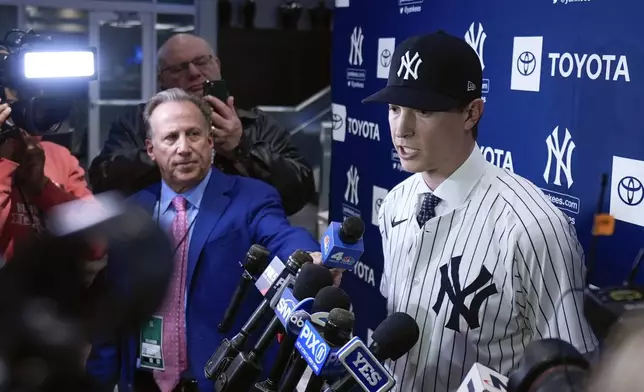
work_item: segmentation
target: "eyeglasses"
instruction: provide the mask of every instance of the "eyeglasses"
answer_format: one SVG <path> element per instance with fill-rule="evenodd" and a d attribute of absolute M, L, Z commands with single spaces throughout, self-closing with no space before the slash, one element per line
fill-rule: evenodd
<path fill-rule="evenodd" d="M 161 69 L 161 73 L 167 72 L 173 75 L 178 75 L 184 72 L 188 69 L 191 64 L 198 68 L 201 68 L 209 65 L 213 58 L 213 55 L 204 55 L 195 58 L 189 61 L 174 65 Z"/>

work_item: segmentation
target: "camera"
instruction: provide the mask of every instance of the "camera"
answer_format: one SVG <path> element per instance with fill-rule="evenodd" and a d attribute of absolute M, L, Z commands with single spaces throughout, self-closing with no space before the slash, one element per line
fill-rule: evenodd
<path fill-rule="evenodd" d="M 86 92 L 89 82 L 97 78 L 96 48 L 65 47 L 54 43 L 51 38 L 38 35 L 32 31 L 10 30 L 0 42 L 0 97 L 3 103 L 9 103 L 12 110 L 11 118 L 0 128 L 0 142 L 12 136 L 21 129 L 35 136 L 41 136 L 57 132 L 62 124 L 70 114 L 74 100 Z M 7 96 L 7 90 L 9 90 L 14 97 Z"/>
<path fill-rule="evenodd" d="M 585 391 L 591 363 L 569 343 L 558 339 L 544 339 L 532 342 L 525 349 L 524 356 L 517 367 L 509 376 L 507 392 L 580 392 Z"/>

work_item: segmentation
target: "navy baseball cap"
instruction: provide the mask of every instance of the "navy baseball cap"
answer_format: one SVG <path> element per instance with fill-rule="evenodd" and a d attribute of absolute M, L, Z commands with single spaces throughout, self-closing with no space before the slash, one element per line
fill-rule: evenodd
<path fill-rule="evenodd" d="M 429 111 L 447 111 L 467 105 L 473 100 L 481 97 L 482 71 L 479 56 L 466 41 L 441 31 L 430 34 L 410 37 L 395 48 L 386 87 L 363 100 L 362 102 L 380 102 Z"/>

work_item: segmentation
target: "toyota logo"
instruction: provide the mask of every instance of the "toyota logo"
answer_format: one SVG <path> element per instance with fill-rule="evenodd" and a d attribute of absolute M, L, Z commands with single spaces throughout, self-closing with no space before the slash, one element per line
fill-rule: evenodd
<path fill-rule="evenodd" d="M 533 53 L 528 51 L 525 51 L 518 56 L 517 63 L 517 69 L 521 75 L 527 76 L 531 75 L 534 71 L 536 67 L 536 61 L 535 57 Z"/>
<path fill-rule="evenodd" d="M 343 126 L 344 120 L 341 115 L 337 114 L 338 113 L 333 113 L 332 118 L 332 122 L 333 130 L 337 130 L 339 129 Z"/>
<path fill-rule="evenodd" d="M 378 212 L 383 202 L 383 198 L 378 198 L 376 201 L 376 212 Z"/>
<path fill-rule="evenodd" d="M 391 63 L 392 55 L 391 51 L 388 49 L 384 49 L 381 53 L 380 58 L 380 62 L 383 67 L 389 67 Z"/>
<path fill-rule="evenodd" d="M 644 189 L 642 183 L 637 178 L 630 176 L 626 176 L 619 181 L 618 188 L 618 194 L 620 199 L 626 204 L 630 206 L 635 206 L 641 203 L 644 198 Z"/>

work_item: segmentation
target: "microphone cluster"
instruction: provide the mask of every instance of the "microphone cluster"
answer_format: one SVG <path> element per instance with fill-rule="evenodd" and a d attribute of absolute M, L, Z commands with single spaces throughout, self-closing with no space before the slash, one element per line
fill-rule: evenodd
<path fill-rule="evenodd" d="M 271 281 L 269 281 L 269 291 L 265 293 L 265 297 L 238 333 L 230 340 L 224 339 L 218 348 L 213 354 L 206 364 L 204 370 L 207 377 L 212 380 L 217 380 L 223 373 L 234 359 L 244 351 L 247 342 L 254 330 L 260 326 L 263 318 L 271 307 L 272 296 L 293 278 L 304 264 L 310 264 L 313 262 L 312 258 L 308 253 L 298 250 L 291 255 L 285 264 L 282 264 L 283 270 L 279 276 L 273 276 Z M 267 268 L 271 268 L 270 264 Z M 278 259 L 277 262 L 281 263 Z"/>
<path fill-rule="evenodd" d="M 341 223 L 333 222 L 321 238 L 322 265 L 314 264 L 310 255 L 302 251 L 295 251 L 284 264 L 276 257 L 267 265 L 268 251 L 255 245 L 241 264 L 244 269 L 241 280 L 219 328 L 222 333 L 227 331 L 242 300 L 252 281 L 265 298 L 237 334 L 232 339 L 224 339 L 206 364 L 204 370 L 207 377 L 215 382 L 215 392 L 230 392 L 256 390 L 267 392 L 294 391 L 308 366 L 313 370 L 306 388 L 307 392 L 333 392 L 348 391 L 357 386 L 371 392 L 383 392 L 391 389 L 396 382 L 381 363 L 387 359 L 396 360 L 410 350 L 419 339 L 419 329 L 414 319 L 403 313 L 392 314 L 377 327 L 373 334 L 373 342 L 368 348 L 359 338 L 352 336 L 356 317 L 352 312 L 349 296 L 341 289 L 333 286 L 332 268 L 352 269 L 363 253 L 364 222 L 358 217 L 350 217 Z M 282 334 L 282 340 L 276 357 L 265 380 L 257 380 L 263 371 L 262 359 L 278 334 Z M 263 323 L 264 315 L 273 314 L 253 347 L 246 348 L 250 335 Z M 255 279 L 264 266 L 264 271 Z"/>

